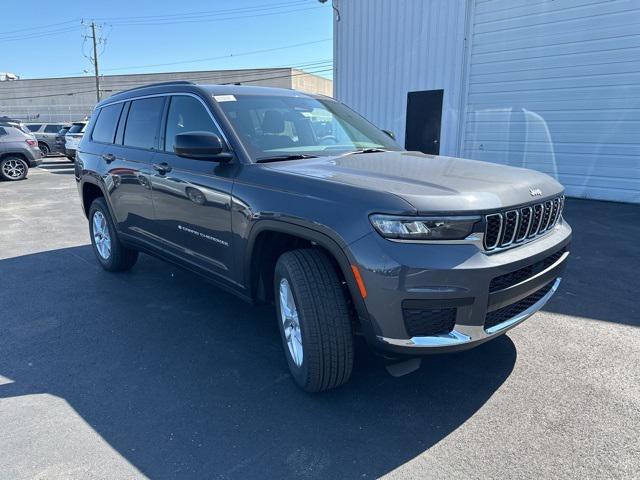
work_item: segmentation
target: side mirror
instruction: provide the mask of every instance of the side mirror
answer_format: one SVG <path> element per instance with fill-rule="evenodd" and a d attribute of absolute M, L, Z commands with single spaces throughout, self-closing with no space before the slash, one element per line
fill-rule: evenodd
<path fill-rule="evenodd" d="M 175 153 L 179 156 L 192 159 L 224 162 L 229 161 L 232 157 L 231 152 L 224 152 L 224 147 L 222 141 L 219 136 L 211 132 L 199 131 L 180 133 L 175 136 L 174 147 Z"/>
<path fill-rule="evenodd" d="M 388 130 L 383 129 L 381 130 L 391 138 L 395 140 L 396 138 L 394 133 Z"/>

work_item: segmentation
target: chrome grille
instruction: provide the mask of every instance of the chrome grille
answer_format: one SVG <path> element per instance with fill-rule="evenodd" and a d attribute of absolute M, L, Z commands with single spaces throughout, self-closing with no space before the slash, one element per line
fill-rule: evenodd
<path fill-rule="evenodd" d="M 547 201 L 501 212 L 485 215 L 485 223 L 484 246 L 486 250 L 505 248 L 534 238 L 552 229 L 560 218 L 564 205 L 564 195 Z"/>

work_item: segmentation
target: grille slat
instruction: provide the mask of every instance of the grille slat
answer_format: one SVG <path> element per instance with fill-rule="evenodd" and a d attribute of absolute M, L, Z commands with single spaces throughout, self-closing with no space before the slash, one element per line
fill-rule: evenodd
<path fill-rule="evenodd" d="M 564 205 L 564 196 L 556 198 L 517 209 L 485 215 L 485 223 L 484 246 L 486 250 L 493 250 L 499 248 L 503 248 L 531 239 L 552 229 L 557 223 L 561 216 Z"/>

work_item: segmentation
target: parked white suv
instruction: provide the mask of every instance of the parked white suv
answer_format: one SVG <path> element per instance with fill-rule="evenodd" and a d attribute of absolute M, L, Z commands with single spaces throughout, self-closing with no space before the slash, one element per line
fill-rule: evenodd
<path fill-rule="evenodd" d="M 65 154 L 67 158 L 73 162 L 75 161 L 76 150 L 77 150 L 84 133 L 87 123 L 88 122 L 82 121 L 80 122 L 73 122 L 70 128 L 65 135 Z"/>

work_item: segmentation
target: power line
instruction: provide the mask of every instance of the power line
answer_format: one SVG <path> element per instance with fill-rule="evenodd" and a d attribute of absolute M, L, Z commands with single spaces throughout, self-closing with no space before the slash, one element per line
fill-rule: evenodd
<path fill-rule="evenodd" d="M 115 26 L 147 26 L 168 25 L 188 23 L 197 23 L 218 22 L 227 20 L 231 20 L 269 16 L 300 12 L 320 9 L 324 7 L 321 6 L 319 7 L 312 7 L 284 10 L 279 10 L 274 12 L 260 13 L 252 13 L 245 15 L 226 17 L 213 17 L 202 19 L 197 19 L 175 20 L 167 19 L 167 21 L 149 21 L 127 22 L 109 22 Z"/>
<path fill-rule="evenodd" d="M 216 16 L 251 11 L 257 11 L 284 7 L 296 5 L 308 4 L 307 0 L 294 0 L 277 3 L 269 3 L 235 8 L 222 10 L 218 9 L 217 10 L 197 11 L 167 14 L 114 17 L 108 17 L 98 18 L 97 20 L 108 22 L 148 20 L 157 20 L 174 19 L 194 17 L 211 16 Z"/>
<path fill-rule="evenodd" d="M 74 19 L 66 21 L 54 23 L 52 24 L 42 25 L 31 27 L 27 27 L 19 29 L 3 32 L 0 36 L 4 36 L 10 34 L 23 31 L 32 30 L 40 30 L 45 29 L 50 27 L 63 25 L 77 22 L 80 19 Z"/>
<path fill-rule="evenodd" d="M 52 36 L 59 35 L 79 30 L 81 26 L 75 26 L 71 27 L 41 32 L 35 32 L 27 34 L 21 36 L 17 36 L 4 38 L 0 38 L 0 42 L 8 42 L 25 40 Z"/>
<path fill-rule="evenodd" d="M 326 42 L 333 40 L 330 38 L 320 40 L 305 42 L 272 48 L 251 51 L 212 57 L 208 57 L 174 62 L 170 62 L 122 67 L 103 69 L 105 71 L 112 71 L 145 68 L 150 68 L 191 63 L 196 63 L 206 61 L 219 60 L 224 59 L 270 52 L 298 47 Z"/>

